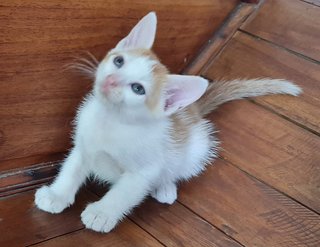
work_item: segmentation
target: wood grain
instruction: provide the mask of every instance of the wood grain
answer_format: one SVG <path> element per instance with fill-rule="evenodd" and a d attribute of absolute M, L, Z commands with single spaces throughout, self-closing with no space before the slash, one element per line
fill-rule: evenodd
<path fill-rule="evenodd" d="M 179 200 L 214 225 L 246 246 L 275 246 L 279 247 L 306 246 L 319 246 L 320 242 L 320 216 L 304 207 L 253 178 L 250 177 L 238 169 L 220 160 L 218 160 L 211 166 L 198 178 L 183 186 L 179 196 Z"/>
<path fill-rule="evenodd" d="M 277 44 L 305 55 L 314 59 L 320 61 L 320 13 L 319 7 L 299 0 L 282 1 L 274 0 L 267 0 L 262 7 L 255 18 L 242 27 L 246 31 L 265 39 L 269 40 Z"/>
<path fill-rule="evenodd" d="M 34 245 L 40 247 L 55 247 L 60 246 L 67 247 L 82 246 L 99 247 L 103 246 L 122 247 L 138 247 L 155 246 L 153 247 L 163 246 L 156 240 L 151 237 L 151 236 L 129 220 L 127 220 L 120 224 L 116 229 L 111 232 L 107 234 L 96 233 L 96 232 L 85 230 L 81 230 L 76 232 L 52 239 L 48 241 Z"/>
<path fill-rule="evenodd" d="M 91 51 L 99 60 L 123 37 L 124 37 L 138 20 L 152 9 L 158 13 L 158 31 L 155 49 L 164 63 L 173 71 L 178 72 L 193 58 L 199 49 L 219 26 L 238 3 L 238 0 L 206 0 L 194 1 L 190 0 L 168 1 L 146 1 L 138 0 L 127 2 L 111 0 L 105 1 L 74 0 L 66 1 L 53 0 L 38 2 L 40 1 L 2 0 L 0 8 L 1 25 L 0 31 L 0 161 L 40 155 L 44 157 L 41 162 L 46 162 L 46 154 L 64 152 L 70 147 L 70 138 L 71 122 L 75 114 L 75 110 L 82 98 L 91 88 L 91 82 L 69 72 L 63 70 L 63 66 L 73 60 L 72 56 L 81 55 L 83 51 Z"/>
<path fill-rule="evenodd" d="M 221 246 L 225 247 L 230 246 L 239 247 L 239 244 L 222 233 L 217 229 L 177 202 L 172 205 L 162 204 L 149 197 L 143 204 L 138 206 L 129 217 L 138 225 L 157 239 L 166 246 Z M 101 198 L 108 190 L 107 186 L 100 185 L 95 182 L 88 183 L 88 189 L 96 194 Z"/>
<path fill-rule="evenodd" d="M 41 211 L 34 206 L 34 191 L 28 191 L 30 192 L 21 193 L 17 195 L 0 199 L 0 229 L 1 235 L 0 242 L 0 246 L 25 246 L 49 239 L 57 236 L 83 228 L 81 221 L 79 216 L 87 203 L 94 200 L 95 197 L 87 192 L 83 191 L 77 198 L 74 206 L 60 214 L 54 215 Z"/>
<path fill-rule="evenodd" d="M 10 172 L 6 172 L 0 173 L 0 197 L 6 196 L 12 194 L 26 190 L 30 190 L 30 187 L 37 187 L 37 186 L 50 181 L 54 178 L 57 173 L 59 168 L 60 162 L 50 162 L 42 164 L 34 165 L 23 169 L 19 168 L 19 169 L 10 170 Z"/>
<path fill-rule="evenodd" d="M 77 245 L 82 246 L 101 246 L 101 244 L 111 246 L 161 246 L 158 241 L 154 239 L 140 228 L 129 220 L 125 220 L 114 230 L 109 234 L 102 234 L 87 230 L 82 230 L 83 226 L 80 220 L 80 215 L 86 204 L 97 199 L 95 195 L 86 190 L 82 190 L 80 194 L 77 198 L 74 206 L 60 214 L 53 215 L 39 210 L 33 205 L 34 195 L 34 191 L 19 194 L 15 196 L 0 199 L 0 229 L 1 233 L 0 246 L 25 246 L 37 243 L 42 242 L 39 246 L 73 246 Z M 68 234 L 61 237 L 58 236 Z M 66 234 L 75 231 L 74 233 Z"/>
<path fill-rule="evenodd" d="M 232 37 L 237 30 L 246 19 L 256 10 L 256 6 L 252 4 L 248 4 L 242 3 L 244 4 L 239 4 L 237 8 L 233 11 L 225 21 L 223 25 L 215 32 L 213 37 L 208 41 L 206 46 L 202 50 L 183 71 L 184 74 L 199 74 L 201 70 L 205 68 L 209 64 L 210 60 L 219 54 L 219 53 Z"/>
<path fill-rule="evenodd" d="M 178 203 L 171 205 L 167 205 L 161 204 L 153 200 L 148 200 L 147 202 L 137 208 L 131 218 L 139 225 L 166 246 L 197 246 L 216 247 L 220 246 L 229 247 L 240 247 L 241 245 L 229 238 L 214 227 Z"/>
<path fill-rule="evenodd" d="M 221 155 L 226 159 L 245 171 L 279 190 L 284 192 L 299 201 L 320 213 L 320 153 L 318 152 L 320 145 L 320 139 L 319 137 L 248 101 L 240 101 L 227 104 L 212 114 L 211 118 L 219 130 L 219 136 L 222 142 L 222 150 Z"/>
<path fill-rule="evenodd" d="M 304 93 L 298 97 L 280 95 L 256 98 L 254 100 L 260 104 L 264 105 L 310 129 L 315 132 L 320 133 L 320 103 L 319 99 L 320 91 L 320 74 L 319 65 L 304 59 L 279 48 L 275 47 L 268 43 L 242 33 L 237 33 L 233 39 L 229 42 L 228 47 L 220 56 L 215 59 L 203 74 L 207 77 L 214 79 L 257 78 L 265 77 L 276 78 L 281 78 L 290 80 L 302 87 Z"/>
<path fill-rule="evenodd" d="M 12 173 L 22 168 L 20 167 L 28 167 L 30 168 L 36 164 L 37 165 L 45 163 L 43 162 L 44 158 L 46 163 L 55 162 L 63 160 L 66 156 L 67 152 L 62 152 L 64 153 L 58 153 L 42 154 L 31 156 L 14 159 L 4 160 L 0 161 L 0 165 L 2 172 L 0 172 L 0 176 L 7 173 L 11 174 Z M 45 154 L 45 159 L 44 157 Z"/>

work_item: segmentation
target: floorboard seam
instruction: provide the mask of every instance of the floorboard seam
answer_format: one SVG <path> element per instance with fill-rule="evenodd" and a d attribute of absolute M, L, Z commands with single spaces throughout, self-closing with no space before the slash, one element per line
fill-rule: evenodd
<path fill-rule="evenodd" d="M 229 164 L 237 169 L 241 171 L 247 175 L 251 178 L 262 183 L 263 184 L 279 193 L 292 200 L 302 206 L 309 210 L 318 215 L 320 215 L 320 213 L 308 206 L 294 198 L 293 197 L 278 189 L 272 185 L 263 180 L 258 178 L 246 171 L 242 169 L 234 163 L 222 156 L 218 159 L 220 159 Z"/>
<path fill-rule="evenodd" d="M 299 0 L 307 4 L 314 5 L 312 6 L 320 7 L 320 3 L 319 1 L 319 5 L 315 3 L 310 2 L 303 0 Z"/>
<path fill-rule="evenodd" d="M 308 56 L 298 52 L 285 47 L 267 39 L 261 37 L 257 35 L 251 33 L 243 29 L 239 28 L 238 31 L 251 37 L 257 40 L 260 40 L 265 42 L 269 44 L 274 47 L 285 50 L 286 51 L 298 57 L 306 60 L 310 62 L 314 63 L 318 65 L 320 65 L 320 61 L 319 61 Z"/>
<path fill-rule="evenodd" d="M 82 230 L 86 228 L 83 227 L 82 228 L 68 232 L 67 232 L 63 234 L 52 237 L 45 240 L 40 241 L 35 243 L 33 243 L 29 245 L 25 245 L 25 247 L 28 247 L 37 245 L 51 240 L 57 238 L 71 234 Z"/>
<path fill-rule="evenodd" d="M 166 245 L 159 239 L 147 230 L 145 229 L 137 223 L 129 216 L 128 215 L 128 219 L 138 227 L 148 234 L 149 235 L 159 243 L 163 246 L 167 247 L 166 246 L 168 245 Z"/>
<path fill-rule="evenodd" d="M 215 225 L 211 223 L 206 219 L 196 212 L 179 200 L 175 201 L 185 208 L 189 211 L 197 216 L 210 225 L 220 232 L 222 233 L 229 238 L 241 246 L 245 247 L 246 246 L 234 238 L 230 235 L 225 232 L 221 229 Z"/>
<path fill-rule="evenodd" d="M 261 104 L 261 103 L 256 101 L 253 99 L 249 99 L 248 101 L 276 115 L 284 119 L 301 128 L 308 132 L 313 134 L 317 136 L 318 137 L 320 137 L 320 133 L 319 133 L 315 130 L 311 129 L 310 127 L 306 126 L 291 118 L 290 117 L 283 114 L 279 112 L 278 112 L 267 105 Z"/>

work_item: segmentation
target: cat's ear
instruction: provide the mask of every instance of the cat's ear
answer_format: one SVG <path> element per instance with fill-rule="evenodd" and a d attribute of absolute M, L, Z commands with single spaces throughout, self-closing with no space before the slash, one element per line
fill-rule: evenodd
<path fill-rule="evenodd" d="M 136 25 L 131 31 L 128 35 L 128 36 L 123 39 L 117 44 L 116 49 L 138 49 L 136 48 L 150 49 L 154 43 L 156 32 L 157 18 L 155 12 L 150 12 L 150 13 L 143 17 Z"/>
<path fill-rule="evenodd" d="M 170 115 L 178 110 L 183 108 L 191 104 L 200 98 L 205 92 L 208 86 L 208 81 L 200 76 L 174 75 L 168 75 L 168 79 L 165 90 L 165 114 Z"/>

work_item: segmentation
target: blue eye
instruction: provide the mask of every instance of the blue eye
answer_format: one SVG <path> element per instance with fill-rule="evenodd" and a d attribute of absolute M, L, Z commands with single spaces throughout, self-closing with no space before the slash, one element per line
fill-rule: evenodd
<path fill-rule="evenodd" d="M 145 94 L 145 90 L 143 86 L 141 84 L 137 83 L 132 83 L 131 86 L 132 91 L 136 94 L 139 95 L 143 95 Z"/>
<path fill-rule="evenodd" d="M 116 56 L 113 61 L 113 63 L 114 63 L 116 67 L 121 68 L 123 66 L 124 62 L 124 58 L 121 56 Z"/>

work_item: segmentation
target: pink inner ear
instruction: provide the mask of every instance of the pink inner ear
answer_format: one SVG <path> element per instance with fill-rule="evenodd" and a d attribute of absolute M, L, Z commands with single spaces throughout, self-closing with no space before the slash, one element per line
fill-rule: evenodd
<path fill-rule="evenodd" d="M 208 81 L 198 76 L 173 75 L 168 75 L 168 82 L 166 88 L 166 94 L 165 111 L 167 114 L 171 114 L 182 108 L 183 108 L 191 104 L 200 98 L 205 92 L 208 85 Z"/>
<path fill-rule="evenodd" d="M 141 19 L 138 23 L 131 31 L 128 35 L 128 36 L 123 39 L 117 44 L 116 49 L 138 49 L 136 48 L 150 49 L 153 45 L 156 33 L 156 28 L 157 20 L 155 12 L 151 12 Z"/>
<path fill-rule="evenodd" d="M 173 104 L 178 101 L 179 97 L 180 93 L 179 95 L 179 90 L 175 89 L 171 89 L 167 91 L 167 98 L 165 104 L 165 110 L 166 110 L 171 107 L 172 107 Z"/>

